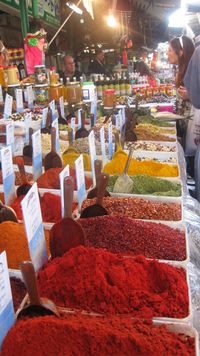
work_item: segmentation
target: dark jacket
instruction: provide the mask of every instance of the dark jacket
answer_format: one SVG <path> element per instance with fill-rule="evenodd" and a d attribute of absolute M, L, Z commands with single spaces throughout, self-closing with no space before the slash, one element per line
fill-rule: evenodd
<path fill-rule="evenodd" d="M 89 68 L 89 74 L 107 74 L 107 71 L 105 65 L 99 61 L 95 59 L 94 58 L 93 62 L 90 63 Z"/>

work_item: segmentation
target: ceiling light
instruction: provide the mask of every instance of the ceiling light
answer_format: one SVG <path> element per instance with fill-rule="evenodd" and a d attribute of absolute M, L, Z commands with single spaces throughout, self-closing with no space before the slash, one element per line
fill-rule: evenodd
<path fill-rule="evenodd" d="M 107 18 L 107 25 L 110 27 L 115 28 L 117 26 L 117 22 L 115 18 L 111 13 Z"/>
<path fill-rule="evenodd" d="M 82 15 L 83 13 L 83 11 L 77 6 L 72 2 L 66 2 L 66 4 L 70 9 L 78 14 Z"/>

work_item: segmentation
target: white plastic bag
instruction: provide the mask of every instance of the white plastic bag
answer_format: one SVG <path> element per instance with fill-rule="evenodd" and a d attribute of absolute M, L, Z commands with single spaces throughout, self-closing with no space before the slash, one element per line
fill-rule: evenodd
<path fill-rule="evenodd" d="M 199 144 L 200 140 L 200 109 L 197 109 L 192 106 L 191 111 L 191 115 L 193 116 L 192 120 L 189 120 L 187 129 L 186 138 L 185 155 L 188 156 L 194 156 L 196 152 L 197 146 Z"/>

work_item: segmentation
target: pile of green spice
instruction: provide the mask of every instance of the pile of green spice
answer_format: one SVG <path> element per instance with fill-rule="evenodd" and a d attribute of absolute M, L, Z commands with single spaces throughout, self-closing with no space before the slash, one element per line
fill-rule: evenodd
<path fill-rule="evenodd" d="M 139 116 L 137 119 L 137 120 L 139 124 L 142 123 L 147 123 L 155 125 L 161 127 L 173 127 L 174 129 L 174 124 L 169 122 L 160 120 L 153 117 L 154 116 L 147 115 L 143 115 L 145 116 Z"/>
<path fill-rule="evenodd" d="M 151 176 L 145 175 L 136 175 L 130 177 L 133 181 L 133 188 L 131 193 L 134 194 L 140 194 L 145 195 L 149 194 L 159 196 L 167 196 L 180 197 L 182 193 L 182 191 L 181 184 L 178 182 L 174 182 L 167 180 Z M 109 182 L 107 187 L 108 191 L 113 192 L 113 189 L 116 181 L 118 177 L 118 175 L 114 175 L 109 177 Z"/>

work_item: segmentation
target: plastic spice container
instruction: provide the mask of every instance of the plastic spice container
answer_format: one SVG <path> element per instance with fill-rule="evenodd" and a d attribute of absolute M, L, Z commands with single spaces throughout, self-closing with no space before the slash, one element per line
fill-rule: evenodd
<path fill-rule="evenodd" d="M 56 86 L 55 84 L 54 86 L 50 86 L 49 89 L 49 98 L 50 102 L 52 100 L 60 100 L 58 99 L 62 96 L 61 93 L 61 89 L 60 87 L 62 86 L 58 85 Z"/>
<path fill-rule="evenodd" d="M 68 103 L 73 104 L 77 104 L 81 102 L 82 98 L 82 92 L 81 87 L 79 82 L 70 82 L 66 84 L 66 99 Z"/>
<path fill-rule="evenodd" d="M 45 66 L 43 65 L 38 65 L 34 67 L 35 83 L 36 85 L 43 84 L 47 84 L 47 79 Z"/>
<path fill-rule="evenodd" d="M 48 85 L 46 84 L 41 84 L 39 85 L 35 85 L 35 102 L 37 105 L 44 106 L 48 105 L 49 99 Z"/>
<path fill-rule="evenodd" d="M 6 68 L 7 78 L 7 82 L 8 86 L 11 85 L 19 84 L 19 75 L 18 70 L 16 66 L 10 66 Z"/>
<path fill-rule="evenodd" d="M 116 103 L 116 97 L 115 90 L 113 89 L 108 89 L 104 91 L 103 96 L 103 103 L 105 107 L 114 107 Z"/>

